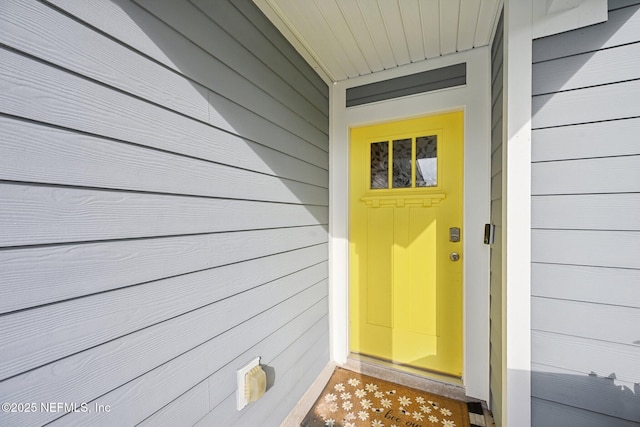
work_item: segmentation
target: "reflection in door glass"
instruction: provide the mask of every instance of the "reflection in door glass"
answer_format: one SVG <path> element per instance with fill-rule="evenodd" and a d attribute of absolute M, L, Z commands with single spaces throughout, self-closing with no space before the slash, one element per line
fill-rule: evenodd
<path fill-rule="evenodd" d="M 437 186 L 437 137 L 434 135 L 430 136 L 416 137 L 416 187 L 433 187 Z"/>
<path fill-rule="evenodd" d="M 371 176 L 370 189 L 384 189 L 388 188 L 388 162 L 389 152 L 388 141 L 383 142 L 371 143 L 371 163 L 370 167 Z"/>
<path fill-rule="evenodd" d="M 412 139 L 393 140 L 393 188 L 406 188 L 411 187 L 412 179 L 411 173 L 412 155 Z"/>

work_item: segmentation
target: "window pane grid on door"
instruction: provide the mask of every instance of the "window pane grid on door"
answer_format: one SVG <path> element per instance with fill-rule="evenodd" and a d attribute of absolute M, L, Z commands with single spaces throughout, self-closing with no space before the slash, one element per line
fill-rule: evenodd
<path fill-rule="evenodd" d="M 370 172 L 371 176 L 370 181 L 370 189 L 387 189 L 389 185 L 389 144 L 387 140 L 382 142 L 376 142 L 371 144 L 370 152 L 371 156 L 370 167 Z"/>
<path fill-rule="evenodd" d="M 412 170 L 412 160 L 413 156 L 412 147 L 412 138 L 404 138 L 406 139 L 393 140 L 392 144 L 393 150 L 393 179 L 392 177 L 393 188 L 411 188 L 413 183 Z"/>
<path fill-rule="evenodd" d="M 417 187 L 433 187 L 437 186 L 437 135 L 433 135 L 429 136 L 416 137 L 416 149 L 415 162 L 416 178 L 415 182 Z"/>
<path fill-rule="evenodd" d="M 412 138 L 395 139 L 390 141 L 374 142 L 370 144 L 370 189 L 394 189 L 434 187 L 438 186 L 437 149 L 437 134 Z"/>

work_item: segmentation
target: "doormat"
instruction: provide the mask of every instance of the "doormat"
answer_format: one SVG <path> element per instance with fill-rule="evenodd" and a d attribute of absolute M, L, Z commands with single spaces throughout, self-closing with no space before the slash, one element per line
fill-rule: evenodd
<path fill-rule="evenodd" d="M 470 427 L 469 414 L 466 402 L 451 399 L 410 388 L 336 367 L 332 376 L 314 405 L 301 423 L 301 427 L 454 427 Z"/>

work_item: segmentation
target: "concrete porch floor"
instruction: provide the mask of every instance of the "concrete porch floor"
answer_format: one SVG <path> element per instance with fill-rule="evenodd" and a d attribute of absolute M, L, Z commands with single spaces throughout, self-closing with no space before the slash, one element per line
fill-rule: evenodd
<path fill-rule="evenodd" d="M 336 367 L 341 367 L 356 372 L 442 396 L 467 402 L 480 402 L 483 408 L 486 426 L 495 427 L 495 424 L 485 402 L 466 396 L 464 388 L 456 379 L 451 379 L 443 375 L 431 374 L 427 377 L 414 373 L 396 369 L 389 364 L 365 357 L 355 356 L 350 356 L 345 365 L 338 365 L 334 363 L 330 363 L 325 367 L 316 380 L 306 392 L 281 425 L 281 427 L 298 427 L 321 393 Z"/>

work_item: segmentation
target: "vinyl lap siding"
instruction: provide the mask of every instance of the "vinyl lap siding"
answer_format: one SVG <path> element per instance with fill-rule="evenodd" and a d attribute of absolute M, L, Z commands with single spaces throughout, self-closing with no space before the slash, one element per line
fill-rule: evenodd
<path fill-rule="evenodd" d="M 491 289 L 490 298 L 490 405 L 497 426 L 502 426 L 502 386 L 503 378 L 502 374 L 503 334 L 502 319 L 503 315 L 502 268 L 502 242 L 500 237 L 502 233 L 502 165 L 503 139 L 503 34 L 503 18 L 501 17 L 496 30 L 496 34 L 491 49 L 492 87 L 491 174 L 491 222 L 495 227 L 496 238 L 491 247 L 490 285 Z"/>
<path fill-rule="evenodd" d="M 1 426 L 146 425 L 259 425 L 278 425 L 329 360 L 327 310 L 328 88 L 249 0 L 195 0 L 78 2 L 74 0 L 29 1 L 11 0 L 0 4 L 0 322 L 0 395 L 5 402 L 37 402 L 37 413 L 0 413 Z M 275 380 L 263 398 L 240 413 L 235 409 L 235 370 L 257 355 Z M 111 406 L 110 412 L 72 413 L 39 410 L 41 401 Z"/>
<path fill-rule="evenodd" d="M 640 421 L 640 328 L 640 163 L 640 102 L 640 1 L 609 1 L 609 19 L 605 23 L 535 41 L 533 70 L 532 233 L 532 413 L 534 426 L 637 426 Z"/>

